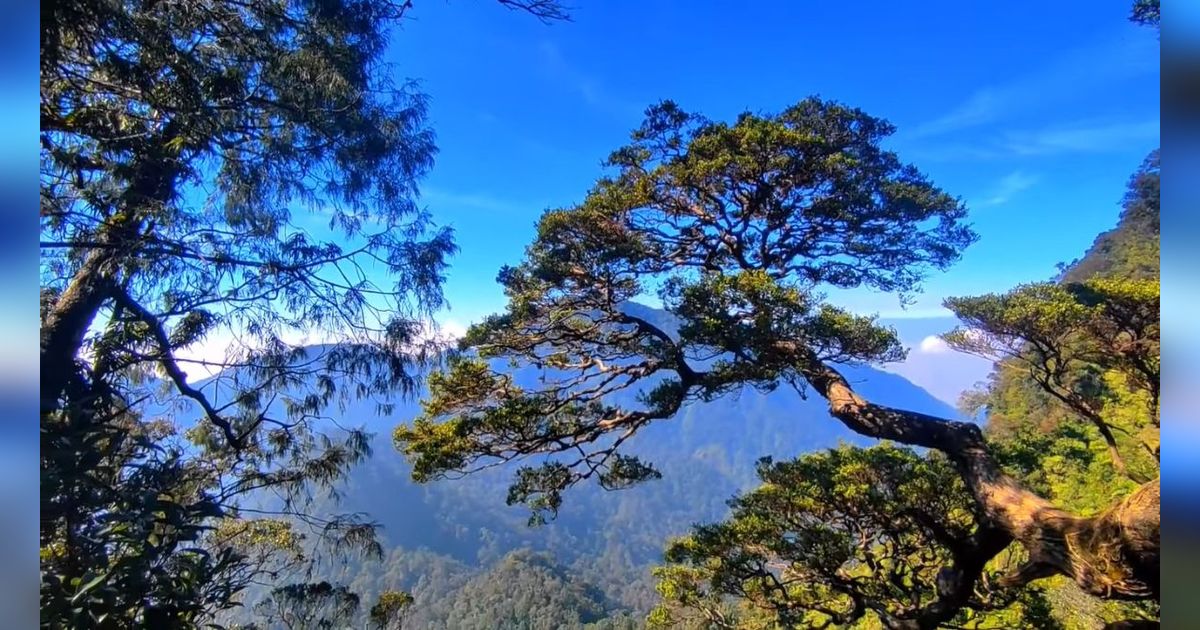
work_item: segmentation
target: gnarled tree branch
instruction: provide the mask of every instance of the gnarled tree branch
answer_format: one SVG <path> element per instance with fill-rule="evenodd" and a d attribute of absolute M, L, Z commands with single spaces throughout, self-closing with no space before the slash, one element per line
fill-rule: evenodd
<path fill-rule="evenodd" d="M 1116 599 L 1142 599 L 1159 597 L 1159 480 L 1144 483 L 1138 490 L 1095 517 L 1081 517 L 1068 513 L 1027 489 L 999 468 L 978 426 L 870 403 L 859 395 L 837 370 L 808 355 L 798 368 L 810 384 L 828 401 L 831 414 L 852 430 L 863 435 L 942 451 L 954 462 L 989 521 L 1023 544 L 1029 553 L 1029 561 L 1006 585 L 1013 586 L 1041 577 L 1060 574 L 1070 577 L 1085 591 L 1098 597 Z"/>

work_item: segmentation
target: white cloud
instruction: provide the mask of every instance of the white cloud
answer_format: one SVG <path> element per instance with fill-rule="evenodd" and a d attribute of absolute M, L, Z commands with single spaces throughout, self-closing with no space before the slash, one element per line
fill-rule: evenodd
<path fill-rule="evenodd" d="M 1069 123 L 1045 126 L 1041 128 L 986 132 L 975 143 L 936 144 L 917 148 L 911 153 L 923 160 L 937 161 L 992 160 L 1070 154 L 1100 154 L 1124 150 L 1132 146 L 1146 146 L 1157 145 L 1160 135 L 1160 121 L 1155 119 L 1138 121 L 1097 121 L 1085 122 L 1073 121 Z M 980 205 L 997 205 L 1003 201 L 989 202 L 992 198 L 1004 199 L 1003 195 L 995 194 Z"/>
<path fill-rule="evenodd" d="M 976 205 L 981 206 L 996 206 L 1005 204 L 1014 196 L 1032 187 L 1039 180 L 1037 176 L 1027 174 L 1020 171 L 1016 171 L 1005 176 L 997 183 L 992 192 Z"/>
<path fill-rule="evenodd" d="M 467 331 L 467 327 L 457 321 L 448 319 L 444 321 L 436 323 L 433 332 L 433 339 L 445 342 L 454 342 L 463 337 Z"/>
<path fill-rule="evenodd" d="M 930 346 L 945 348 L 943 350 L 931 352 L 911 352 L 904 362 L 884 365 L 883 369 L 900 375 L 952 406 L 956 406 L 962 393 L 972 387 L 976 383 L 986 378 L 992 367 L 992 363 L 985 359 L 952 351 L 929 341 Z M 928 336 L 925 341 L 937 338 Z"/>
<path fill-rule="evenodd" d="M 1131 144 L 1157 142 L 1160 134 L 1160 124 L 1157 119 L 1137 122 L 1121 122 L 1100 124 L 1051 127 L 1033 131 L 1018 131 L 1007 134 L 1004 144 L 1006 149 L 1013 154 L 1025 156 L 1077 152 L 1093 153 L 1124 149 Z"/>
<path fill-rule="evenodd" d="M 981 87 L 969 95 L 959 104 L 940 116 L 917 126 L 905 135 L 911 139 L 940 136 L 945 134 L 1001 121 L 1053 103 L 1073 100 L 1131 77 L 1147 74 L 1157 70 L 1158 46 L 1153 37 L 1130 37 L 1115 35 L 1107 41 L 1099 41 L 1088 47 L 1077 49 L 1052 62 L 1015 76 L 1006 82 Z"/>
<path fill-rule="evenodd" d="M 227 329 L 221 329 L 211 333 L 201 341 L 187 348 L 177 350 L 175 354 L 189 381 L 193 383 L 214 376 L 226 367 L 234 355 L 246 349 L 253 340 Z M 466 334 L 467 327 L 453 319 L 425 323 L 420 339 L 442 345 L 451 345 Z M 279 336 L 284 343 L 295 346 L 308 346 L 334 343 L 351 339 L 353 335 L 341 335 L 323 330 L 283 330 Z"/>
<path fill-rule="evenodd" d="M 990 122 L 1004 109 L 1004 104 L 1013 100 L 1013 90 L 1000 90 L 989 87 L 975 92 L 960 106 L 938 118 L 919 125 L 908 134 L 911 139 L 934 136 Z"/>
<path fill-rule="evenodd" d="M 931 335 L 922 339 L 918 346 L 919 351 L 926 354 L 940 354 L 950 352 L 951 349 L 947 343 L 939 337 L 935 335 Z"/>
<path fill-rule="evenodd" d="M 226 368 L 236 355 L 251 347 L 252 340 L 242 335 L 236 335 L 231 330 L 221 329 L 208 335 L 201 341 L 186 348 L 176 350 L 174 354 L 187 377 L 188 382 L 193 383 L 214 376 Z M 323 330 L 310 331 L 287 330 L 280 332 L 280 338 L 284 343 L 295 346 L 307 346 L 334 343 L 339 340 L 338 336 Z"/>
<path fill-rule="evenodd" d="M 542 41 L 538 47 L 545 69 L 558 78 L 563 84 L 573 88 L 584 102 L 593 108 L 626 117 L 637 117 L 642 114 L 643 106 L 629 102 L 608 90 L 596 77 L 579 69 L 569 61 L 557 44 L 549 41 Z"/>
<path fill-rule="evenodd" d="M 227 361 L 231 347 L 234 343 L 235 339 L 232 333 L 223 330 L 207 336 L 201 341 L 190 346 L 175 351 L 175 355 L 189 382 L 194 382 L 214 376 L 222 370 Z"/>

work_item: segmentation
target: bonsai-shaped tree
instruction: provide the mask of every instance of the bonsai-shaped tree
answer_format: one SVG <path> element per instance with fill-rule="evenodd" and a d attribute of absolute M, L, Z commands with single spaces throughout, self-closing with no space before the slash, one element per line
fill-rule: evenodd
<path fill-rule="evenodd" d="M 395 431 L 397 446 L 412 459 L 417 481 L 466 472 L 499 462 L 528 458 L 534 461 L 519 470 L 507 499 L 531 505 L 538 520 L 554 514 L 567 487 L 592 478 L 612 489 L 659 476 L 654 467 L 622 452 L 622 446 L 651 422 L 670 419 L 687 402 L 712 399 L 749 385 L 767 391 L 783 385 L 826 398 L 831 416 L 858 434 L 941 452 L 972 500 L 975 523 L 937 574 L 936 595 L 907 615 L 923 628 L 951 618 L 970 601 L 985 564 L 1017 540 L 1027 553 L 1027 561 L 1002 581 L 1010 587 L 1053 574 L 1068 575 L 1086 591 L 1101 598 L 1148 599 L 1158 595 L 1158 482 L 1150 480 L 1097 516 L 1082 517 L 1055 506 L 1003 471 L 978 426 L 878 404 L 862 397 L 839 371 L 839 364 L 896 361 L 905 354 L 893 331 L 824 301 L 820 289 L 863 287 L 909 295 L 930 270 L 947 268 L 976 237 L 965 223 L 966 207 L 879 144 L 894 127 L 857 109 L 810 97 L 774 115 L 743 114 L 732 124 L 711 121 L 665 102 L 651 108 L 630 142 L 606 161 L 615 172 L 600 179 L 579 205 L 545 213 L 523 263 L 498 275 L 508 297 L 507 310 L 472 327 L 462 341 L 463 353 L 432 379 L 421 417 Z M 664 327 L 636 314 L 626 302 L 654 291 L 678 324 Z M 518 387 L 504 369 L 504 361 L 543 368 L 545 377 L 535 390 Z M 963 303 L 959 311 L 981 327 L 1005 321 L 983 303 Z M 636 405 L 616 405 L 611 395 L 622 390 L 641 392 Z M 1101 317 L 1105 307 L 1092 305 L 1081 318 Z M 1096 341 L 1112 330 L 1099 325 L 1089 339 Z M 1021 328 L 993 332 L 1024 337 Z"/>

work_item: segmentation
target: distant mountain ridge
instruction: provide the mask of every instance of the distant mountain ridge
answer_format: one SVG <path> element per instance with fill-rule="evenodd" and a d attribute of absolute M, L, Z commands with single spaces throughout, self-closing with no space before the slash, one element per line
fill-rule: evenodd
<path fill-rule="evenodd" d="M 755 485 L 754 465 L 763 456 L 782 459 L 844 443 L 860 445 L 874 442 L 850 432 L 829 416 L 825 401 L 814 394 L 805 400 L 796 391 L 783 387 L 766 394 L 747 388 L 716 400 L 687 404 L 675 417 L 651 424 L 630 440 L 628 451 L 659 467 L 664 478 L 618 492 L 608 492 L 591 483 L 568 491 L 559 517 L 544 527 L 527 527 L 528 509 L 504 504 L 514 465 L 509 464 L 464 478 L 419 485 L 410 481 L 410 467 L 390 444 L 390 430 L 420 413 L 417 401 L 400 402 L 387 417 L 374 417 L 374 402 L 366 401 L 349 406 L 338 420 L 345 426 L 363 425 L 375 434 L 373 458 L 352 472 L 337 510 L 367 512 L 382 525 L 382 537 L 393 551 L 383 563 L 370 562 L 341 569 L 332 577 L 353 585 L 366 602 L 384 589 L 405 589 L 416 595 L 414 627 L 473 627 L 453 612 L 475 585 L 491 570 L 513 573 L 511 553 L 524 549 L 540 553 L 536 574 L 550 576 L 547 557 L 569 569 L 571 577 L 596 587 L 595 593 L 574 582 L 562 587 L 592 595 L 571 595 L 569 601 L 587 601 L 589 620 L 602 601 L 611 614 L 644 615 L 654 599 L 648 568 L 659 562 L 667 537 L 685 533 L 693 524 L 715 520 L 726 514 L 726 501 L 737 492 Z M 948 418 L 957 417 L 954 409 L 897 374 L 865 366 L 842 366 L 846 375 L 863 395 L 878 402 Z M 678 328 L 668 312 L 633 303 L 628 308 L 671 333 Z M 518 385 L 534 387 L 542 372 L 525 365 L 512 372 Z M 408 565 L 418 556 L 426 570 Z M 621 399 L 632 401 L 634 392 L 621 392 Z M 436 585 L 430 575 L 444 577 Z M 409 568 L 399 572 L 397 563 Z"/>

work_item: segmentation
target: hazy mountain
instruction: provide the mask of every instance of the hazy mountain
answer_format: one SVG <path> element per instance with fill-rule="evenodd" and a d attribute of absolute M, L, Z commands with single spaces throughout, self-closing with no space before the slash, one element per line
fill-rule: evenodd
<path fill-rule="evenodd" d="M 667 537 L 685 533 L 692 524 L 721 518 L 731 495 L 755 484 L 754 465 L 760 457 L 786 458 L 845 442 L 864 445 L 870 441 L 851 433 L 829 416 L 823 398 L 802 398 L 796 391 L 782 387 L 766 395 L 748 388 L 714 401 L 687 405 L 676 417 L 650 425 L 630 441 L 629 451 L 657 465 L 665 477 L 627 490 L 609 493 L 592 484 L 571 490 L 557 519 L 543 527 L 527 527 L 528 509 L 504 504 L 514 465 L 501 466 L 463 479 L 418 485 L 410 481 L 408 465 L 390 444 L 390 429 L 413 418 L 420 408 L 415 401 L 399 404 L 388 417 L 374 417 L 374 402 L 362 402 L 345 410 L 342 424 L 364 425 L 376 434 L 374 456 L 353 473 L 337 509 L 367 512 L 380 523 L 390 554 L 384 561 L 344 567 L 329 577 L 353 584 L 367 602 L 386 587 L 411 590 L 417 598 L 415 627 L 457 627 L 451 621 L 480 617 L 474 609 L 454 611 L 477 599 L 480 585 L 494 579 L 498 588 L 512 579 L 514 550 L 528 549 L 546 554 L 538 557 L 536 574 L 550 581 L 556 567 L 569 567 L 568 600 L 589 602 L 581 623 L 595 617 L 596 607 L 643 614 L 654 599 L 648 568 L 657 563 Z M 951 407 L 897 374 L 865 366 L 843 366 L 847 376 L 870 400 L 945 417 L 956 414 Z M 637 304 L 628 307 L 669 330 L 676 329 L 668 313 Z M 542 374 L 526 366 L 515 371 L 517 383 L 533 387 Z"/>

